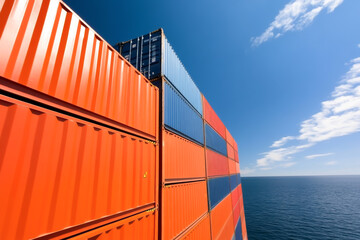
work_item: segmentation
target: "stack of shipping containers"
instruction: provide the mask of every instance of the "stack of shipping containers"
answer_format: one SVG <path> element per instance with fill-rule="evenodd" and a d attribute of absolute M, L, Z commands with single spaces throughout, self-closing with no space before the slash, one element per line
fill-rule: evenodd
<path fill-rule="evenodd" d="M 115 46 L 123 57 L 96 33 L 65 4 L 58 0 L 38 0 L 23 2 L 5 0 L 0 5 L 0 194 L 0 236 L 4 239 L 212 239 L 247 239 L 240 176 L 238 151 L 236 143 L 220 119 L 202 95 L 170 45 L 161 29 Z"/>
<path fill-rule="evenodd" d="M 56 0 L 14 1 L 7 0 L 0 3 L 0 197 L 0 235 L 2 239 L 158 239 L 158 154 L 158 137 L 159 91 L 149 81 L 62 2 Z"/>
<path fill-rule="evenodd" d="M 162 239 L 178 239 L 187 238 L 191 239 L 195 236 L 202 236 L 201 239 L 247 239 L 244 217 L 240 220 L 239 215 L 244 216 L 240 178 L 240 170 L 236 143 L 220 119 L 207 101 L 202 95 L 172 48 L 164 34 L 162 28 L 153 32 L 116 45 L 117 50 L 132 64 L 156 85 L 160 90 L 160 153 L 161 178 L 160 201 L 160 230 Z"/>

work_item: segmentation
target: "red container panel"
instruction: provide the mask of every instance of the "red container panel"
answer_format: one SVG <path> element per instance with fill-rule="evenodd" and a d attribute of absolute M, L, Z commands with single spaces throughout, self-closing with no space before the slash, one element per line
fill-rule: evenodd
<path fill-rule="evenodd" d="M 235 168 L 236 173 L 240 173 L 240 167 L 238 161 L 235 166 L 236 170 Z"/>
<path fill-rule="evenodd" d="M 211 125 L 214 130 L 225 139 L 226 137 L 226 128 L 225 126 L 217 115 L 215 111 L 213 110 L 211 106 L 205 98 L 203 95 L 203 109 L 204 113 L 203 114 L 204 118 L 209 125 Z"/>
<path fill-rule="evenodd" d="M 234 209 L 235 207 L 239 201 L 240 197 L 239 186 L 238 186 L 231 192 L 232 206 Z"/>
<path fill-rule="evenodd" d="M 132 66 L 69 8 L 63 2 L 55 0 L 37 0 L 21 2 L 8 0 L 4 3 L 1 10 L 0 39 L 0 76 L 19 84 L 46 94 L 118 122 L 119 126 L 127 131 L 153 139 L 157 136 L 158 118 L 158 89 L 154 86 Z"/>
<path fill-rule="evenodd" d="M 103 240 L 126 239 L 141 239 L 156 240 L 158 239 L 155 221 L 157 221 L 156 214 L 154 210 L 142 213 L 141 213 L 131 217 L 106 225 L 73 237 L 67 238 L 73 240 Z"/>
<path fill-rule="evenodd" d="M 219 235 L 227 222 L 227 221 L 231 216 L 231 220 L 233 219 L 231 213 L 232 215 L 232 209 L 231 194 L 228 195 L 228 196 L 223 199 L 223 201 L 218 204 L 211 212 L 211 221 L 212 239 L 218 239 Z"/>
<path fill-rule="evenodd" d="M 235 151 L 238 152 L 238 146 L 235 140 L 234 141 L 234 146 L 233 146 Z"/>
<path fill-rule="evenodd" d="M 172 239 L 180 234 L 193 224 L 198 219 L 208 211 L 208 205 L 206 181 L 199 181 L 197 182 L 192 182 L 188 183 L 167 185 L 162 190 L 162 239 L 166 240 L 168 239 Z"/>
<path fill-rule="evenodd" d="M 211 240 L 210 221 L 210 219 L 209 214 L 206 214 L 205 218 L 204 218 L 195 226 L 186 233 L 185 232 L 184 236 L 179 238 L 179 239 L 186 240 L 200 240 L 198 239 L 205 240 Z"/>
<path fill-rule="evenodd" d="M 227 144 L 227 153 L 229 158 L 231 159 L 235 159 L 235 156 L 233 147 L 228 143 Z"/>
<path fill-rule="evenodd" d="M 164 181 L 184 179 L 193 178 L 205 178 L 205 159 L 204 148 L 199 145 L 192 142 L 169 131 L 163 130 L 162 134 L 163 140 L 162 151 L 163 153 L 162 162 Z"/>
<path fill-rule="evenodd" d="M 235 161 L 239 163 L 239 160 L 238 153 L 236 150 L 234 154 L 235 157 Z"/>
<path fill-rule="evenodd" d="M 229 175 L 229 169 L 228 158 L 211 150 L 207 149 L 206 150 L 206 157 L 207 169 L 207 173 L 208 177 L 215 176 Z"/>
<path fill-rule="evenodd" d="M 232 212 L 226 221 L 223 228 L 217 238 L 212 238 L 215 240 L 231 240 L 234 235 L 235 231 L 235 229 L 233 221 L 233 215 Z"/>
<path fill-rule="evenodd" d="M 136 137 L 83 121 L 4 96 L 0 96 L 0 130 L 1 134 L 0 143 L 0 208 L 0 236 L 4 239 L 27 239 L 107 216 L 111 218 L 115 214 L 149 204 L 153 208 L 156 197 L 156 183 L 157 145 Z"/>
<path fill-rule="evenodd" d="M 241 205 L 239 200 L 235 206 L 233 210 L 233 220 L 235 227 L 239 219 L 241 212 Z"/>
<path fill-rule="evenodd" d="M 236 174 L 236 162 L 230 159 L 228 159 L 229 168 L 229 172 L 230 176 L 232 174 Z"/>
<path fill-rule="evenodd" d="M 228 130 L 226 128 L 226 140 L 230 145 L 234 147 L 235 143 L 235 140 L 234 139 Z"/>

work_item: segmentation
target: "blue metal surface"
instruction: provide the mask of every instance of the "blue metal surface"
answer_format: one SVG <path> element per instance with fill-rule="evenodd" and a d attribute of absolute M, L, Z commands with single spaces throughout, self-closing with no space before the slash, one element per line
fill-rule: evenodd
<path fill-rule="evenodd" d="M 242 228 L 241 223 L 241 219 L 240 217 L 236 226 L 235 231 L 236 240 L 240 240 L 244 239 L 242 237 Z"/>
<path fill-rule="evenodd" d="M 237 174 L 233 174 L 235 175 L 231 175 L 230 178 L 230 184 L 231 192 L 239 185 L 238 181 L 238 177 L 239 175 Z"/>
<path fill-rule="evenodd" d="M 241 183 L 241 178 L 240 173 L 235 175 L 237 176 L 236 177 L 237 185 L 240 185 Z"/>
<path fill-rule="evenodd" d="M 227 156 L 227 146 L 226 141 L 207 124 L 205 124 L 205 128 L 206 144 L 207 147 L 225 156 Z"/>
<path fill-rule="evenodd" d="M 230 177 L 226 176 L 224 177 L 212 178 L 208 180 L 208 184 L 209 198 L 211 209 L 212 209 L 219 203 L 230 193 L 229 178 Z"/>
<path fill-rule="evenodd" d="M 153 79 L 164 75 L 173 85 L 198 112 L 201 116 L 203 114 L 201 93 L 181 62 L 166 38 L 163 34 L 161 29 L 160 29 L 149 34 L 144 35 L 126 42 L 120 43 L 115 46 L 124 57 L 146 77 L 149 79 Z"/>
<path fill-rule="evenodd" d="M 203 122 L 201 117 L 184 99 L 173 86 L 166 82 L 164 84 L 164 123 L 166 128 L 177 133 L 186 137 L 202 145 L 204 144 L 203 127 Z"/>

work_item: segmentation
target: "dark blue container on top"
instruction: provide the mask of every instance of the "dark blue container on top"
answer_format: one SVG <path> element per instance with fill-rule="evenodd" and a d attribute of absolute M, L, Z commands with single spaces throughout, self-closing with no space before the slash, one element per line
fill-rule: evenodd
<path fill-rule="evenodd" d="M 242 229 L 241 222 L 241 218 L 239 218 L 238 222 L 235 229 L 235 238 L 236 240 L 240 240 L 244 239 L 242 237 Z"/>
<path fill-rule="evenodd" d="M 225 156 L 227 156 L 227 145 L 225 140 L 214 130 L 207 124 L 205 124 L 205 128 L 206 146 L 209 148 Z"/>
<path fill-rule="evenodd" d="M 230 193 L 229 178 L 228 176 L 224 176 L 226 177 L 221 177 L 208 179 L 208 184 L 209 198 L 211 209 L 212 209 L 219 203 Z"/>
<path fill-rule="evenodd" d="M 167 79 L 185 98 L 196 110 L 201 116 L 203 112 L 202 107 L 202 99 L 201 94 L 198 88 L 181 62 L 165 36 L 162 29 L 160 29 L 150 33 L 139 37 L 126 42 L 123 42 L 115 45 L 115 49 L 118 49 L 121 54 L 148 79 L 155 79 L 161 76 L 165 76 Z"/>
<path fill-rule="evenodd" d="M 204 144 L 203 127 L 203 121 L 201 117 L 184 99 L 175 88 L 165 81 L 164 82 L 164 123 L 165 127 L 172 131 L 176 133 L 192 140 L 202 145 Z"/>
<path fill-rule="evenodd" d="M 236 174 L 235 175 L 231 175 L 230 178 L 230 184 L 231 192 L 239 185 L 238 180 L 238 176 L 240 175 Z"/>

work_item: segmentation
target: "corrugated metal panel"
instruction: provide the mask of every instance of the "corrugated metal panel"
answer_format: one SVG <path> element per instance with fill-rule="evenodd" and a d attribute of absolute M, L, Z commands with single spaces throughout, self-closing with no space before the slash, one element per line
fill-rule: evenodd
<path fill-rule="evenodd" d="M 166 240 L 174 238 L 178 235 L 208 211 L 207 196 L 206 181 L 197 181 L 199 182 L 194 182 L 179 184 L 168 185 L 163 188 L 162 205 L 162 239 Z"/>
<path fill-rule="evenodd" d="M 229 170 L 229 174 L 234 174 L 238 173 L 236 171 L 236 162 L 230 159 L 228 159 Z"/>
<path fill-rule="evenodd" d="M 163 129 L 162 135 L 163 143 L 162 149 L 163 153 L 162 163 L 164 180 L 178 179 L 195 178 L 205 178 L 205 163 L 204 148 L 192 142 L 173 133 Z"/>
<path fill-rule="evenodd" d="M 227 156 L 227 148 L 226 141 L 207 124 L 205 124 L 205 128 L 206 144 L 207 147 L 224 155 L 225 156 Z"/>
<path fill-rule="evenodd" d="M 240 217 L 241 211 L 241 209 L 240 202 L 237 202 L 233 209 L 233 221 L 235 225 L 238 221 Z"/>
<path fill-rule="evenodd" d="M 239 161 L 238 152 L 236 152 L 234 153 L 235 157 L 235 161 L 239 163 Z"/>
<path fill-rule="evenodd" d="M 180 134 L 184 135 L 193 140 L 203 145 L 204 140 L 203 133 L 203 122 L 201 116 L 194 110 L 190 106 L 177 91 L 169 84 L 165 81 L 164 86 L 164 123 L 167 128 Z"/>
<path fill-rule="evenodd" d="M 206 149 L 206 153 L 207 171 L 207 175 L 209 176 L 207 177 L 228 175 L 229 173 L 228 159 L 224 156 L 213 151 L 208 149 Z"/>
<path fill-rule="evenodd" d="M 236 226 L 235 231 L 236 240 L 240 240 L 244 239 L 242 237 L 242 226 L 240 218 L 239 219 Z"/>
<path fill-rule="evenodd" d="M 165 76 L 195 109 L 202 115 L 203 113 L 201 93 L 196 85 L 186 70 L 166 38 L 161 29 L 160 29 L 153 32 L 120 44 L 120 52 L 124 57 L 147 77 L 150 79 L 154 79 L 161 76 Z"/>
<path fill-rule="evenodd" d="M 236 174 L 235 177 L 236 175 L 236 179 L 237 185 L 241 184 L 241 178 L 240 174 Z"/>
<path fill-rule="evenodd" d="M 164 52 L 163 53 L 163 59 L 162 72 L 166 77 L 178 90 L 190 103 L 202 116 L 203 111 L 201 93 L 192 79 L 177 56 L 175 52 L 164 35 L 163 41 L 164 39 L 163 48 Z"/>
<path fill-rule="evenodd" d="M 50 1 L 35 0 L 16 3 L 12 1 L 6 1 L 0 27 L 0 76 L 15 82 L 100 115 L 117 122 L 121 128 L 133 133 L 139 131 L 147 137 L 154 139 L 157 133 L 158 105 L 158 89 L 128 63 L 109 45 L 63 3 L 56 0 Z"/>
<path fill-rule="evenodd" d="M 0 129 L 1 135 L 0 144 L 1 148 L 0 155 L 0 213 L 0 234 L 3 239 L 27 239 L 106 216 L 110 216 L 136 207 L 154 203 L 156 194 L 156 146 L 142 139 L 70 117 L 3 96 L 0 96 Z"/>
<path fill-rule="evenodd" d="M 244 240 L 247 240 L 247 231 L 246 227 L 245 214 L 243 201 L 243 197 L 241 194 L 240 199 L 240 216 L 241 222 L 242 236 Z"/>
<path fill-rule="evenodd" d="M 156 240 L 158 239 L 155 221 L 157 221 L 155 210 L 141 213 L 131 217 L 94 229 L 73 237 L 67 238 L 73 240 L 103 240 L 126 239 L 143 239 Z"/>
<path fill-rule="evenodd" d="M 223 228 L 217 237 L 218 238 L 212 238 L 215 240 L 231 240 L 233 235 L 234 235 L 235 230 L 233 220 L 233 215 L 231 212 L 230 215 L 226 221 Z"/>
<path fill-rule="evenodd" d="M 204 96 L 203 97 L 203 111 L 204 111 L 203 115 L 208 124 L 212 126 L 215 131 L 225 139 L 226 137 L 226 128 L 225 126 L 210 105 Z"/>
<path fill-rule="evenodd" d="M 210 214 L 211 218 L 211 223 L 212 239 L 217 239 L 229 217 L 232 219 L 231 212 L 232 214 L 231 196 L 229 194 L 228 196 L 213 209 L 212 209 Z"/>
<path fill-rule="evenodd" d="M 234 146 L 233 146 L 235 151 L 238 152 L 238 146 L 235 140 L 234 141 Z"/>
<path fill-rule="evenodd" d="M 240 167 L 238 162 L 236 163 L 235 164 L 235 169 L 236 173 L 239 173 L 240 175 Z"/>
<path fill-rule="evenodd" d="M 231 193 L 232 205 L 234 209 L 235 207 L 239 201 L 240 194 L 238 193 L 240 193 L 239 186 L 238 187 L 234 189 Z"/>
<path fill-rule="evenodd" d="M 228 130 L 226 128 L 226 140 L 230 145 L 234 147 L 235 143 L 235 140 L 234 139 Z"/>
<path fill-rule="evenodd" d="M 228 142 L 227 144 L 227 151 L 228 157 L 234 160 L 235 159 L 234 150 L 230 144 Z"/>
<path fill-rule="evenodd" d="M 228 176 L 224 177 L 221 177 L 208 179 L 208 184 L 209 198 L 211 209 L 212 209 L 230 193 L 229 178 Z"/>
<path fill-rule="evenodd" d="M 230 191 L 232 191 L 237 187 L 239 183 L 238 178 L 239 180 L 239 175 L 237 174 L 233 175 L 231 175 L 230 178 Z"/>
<path fill-rule="evenodd" d="M 179 239 L 184 240 L 200 240 L 198 239 L 205 240 L 211 240 L 210 221 L 210 219 L 209 214 L 206 214 L 205 218 L 204 218 L 195 226 L 186 233 L 185 232 L 184 236 L 179 238 Z"/>

